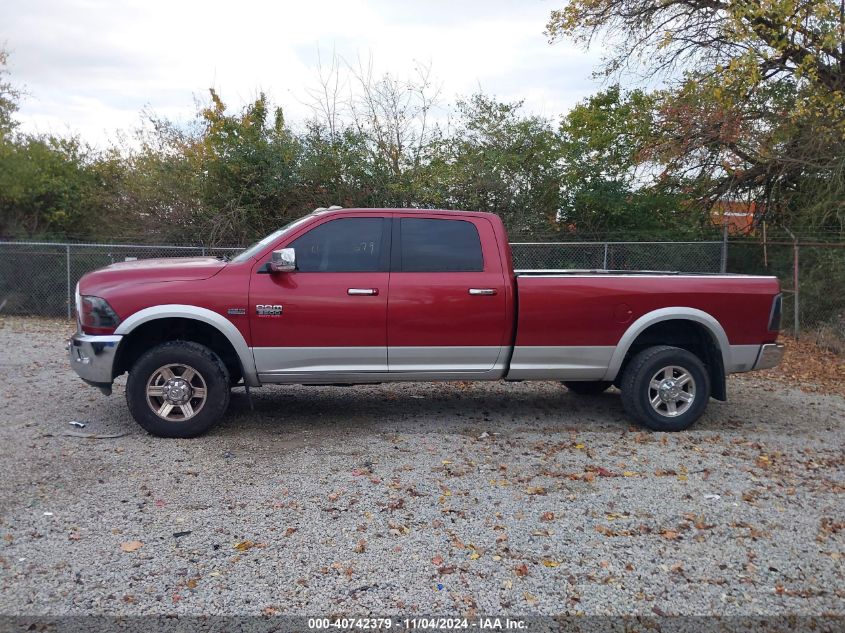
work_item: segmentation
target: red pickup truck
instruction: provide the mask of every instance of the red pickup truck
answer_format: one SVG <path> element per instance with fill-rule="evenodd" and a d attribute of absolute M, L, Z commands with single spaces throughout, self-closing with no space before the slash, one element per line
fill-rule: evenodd
<path fill-rule="evenodd" d="M 779 285 L 774 277 L 605 271 L 537 270 L 514 271 L 505 228 L 498 216 L 489 213 L 398 209 L 319 209 L 270 235 L 228 261 L 209 257 L 147 260 L 118 263 L 84 275 L 76 289 L 78 331 L 68 344 L 71 365 L 82 378 L 109 395 L 114 378 L 128 371 L 126 397 L 131 414 L 144 429 L 158 436 L 190 437 L 202 434 L 225 415 L 231 386 L 256 387 L 267 383 L 350 384 L 403 381 L 487 380 L 559 380 L 576 394 L 597 394 L 616 384 L 628 415 L 653 430 L 684 430 L 703 414 L 710 397 L 726 400 L 726 374 L 773 367 L 780 361 L 784 348 L 776 342 L 781 316 Z"/>

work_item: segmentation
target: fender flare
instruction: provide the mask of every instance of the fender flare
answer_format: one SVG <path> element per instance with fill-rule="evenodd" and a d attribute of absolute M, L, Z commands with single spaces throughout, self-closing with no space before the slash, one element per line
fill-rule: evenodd
<path fill-rule="evenodd" d="M 663 321 L 676 320 L 687 320 L 703 325 L 710 335 L 720 352 L 725 370 L 731 366 L 730 349 L 729 341 L 724 329 L 715 317 L 699 309 L 679 306 L 662 308 L 649 312 L 635 320 L 625 332 L 617 344 L 611 359 L 606 373 L 603 379 L 607 381 L 615 380 L 627 353 L 638 336 L 649 327 Z"/>
<path fill-rule="evenodd" d="M 219 314 L 208 309 L 190 305 L 174 304 L 164 304 L 143 309 L 133 314 L 121 323 L 115 331 L 116 335 L 128 335 L 136 328 L 145 323 L 159 319 L 168 318 L 179 318 L 196 320 L 210 325 L 220 332 L 229 342 L 234 349 L 239 359 L 245 383 L 250 386 L 260 386 L 256 370 L 254 357 L 242 334 L 230 321 Z"/>

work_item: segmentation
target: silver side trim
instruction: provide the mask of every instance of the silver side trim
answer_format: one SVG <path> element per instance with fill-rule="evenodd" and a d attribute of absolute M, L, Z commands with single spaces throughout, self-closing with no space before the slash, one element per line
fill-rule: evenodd
<path fill-rule="evenodd" d="M 659 322 L 670 320 L 690 320 L 704 325 L 710 333 L 714 341 L 721 352 L 726 372 L 732 365 L 730 347 L 726 333 L 719 322 L 711 315 L 703 311 L 694 308 L 679 306 L 657 309 L 638 318 L 624 333 L 617 345 L 605 374 L 602 379 L 610 381 L 614 380 L 631 345 L 637 337 L 641 333 L 647 328 Z"/>
<path fill-rule="evenodd" d="M 516 346 L 514 350 L 506 379 L 547 380 L 602 380 L 615 349 L 613 346 Z"/>
<path fill-rule="evenodd" d="M 318 374 L 312 373 L 258 374 L 262 384 L 329 384 L 333 383 L 348 384 L 357 384 L 397 382 L 426 382 L 459 380 L 464 381 L 492 381 L 502 379 L 503 371 L 500 367 L 486 372 L 385 372 L 351 372 Z"/>
<path fill-rule="evenodd" d="M 537 278 L 560 277 L 584 277 L 597 278 L 620 277 L 653 278 L 682 278 L 705 279 L 732 279 L 741 278 L 764 279 L 776 279 L 776 277 L 768 275 L 756 275 L 721 273 L 702 273 L 694 274 L 669 271 L 613 271 L 570 269 L 517 269 L 513 272 L 518 276 L 523 275 L 526 279 Z"/>
<path fill-rule="evenodd" d="M 389 372 L 485 372 L 495 368 L 502 354 L 502 348 L 498 346 L 397 346 L 389 347 L 387 352 Z"/>
<path fill-rule="evenodd" d="M 470 380 L 497 380 L 502 378 L 510 348 L 495 346 L 420 346 L 416 347 L 349 347 L 253 348 L 261 383 L 288 383 L 303 384 Z"/>
<path fill-rule="evenodd" d="M 240 331 L 225 317 L 213 311 L 195 306 L 178 304 L 165 304 L 140 310 L 123 321 L 115 331 L 115 335 L 126 335 L 143 323 L 163 318 L 186 318 L 201 321 L 213 326 L 223 334 L 230 342 L 238 355 L 243 371 L 245 383 L 251 386 L 260 386 L 252 353 Z"/>
<path fill-rule="evenodd" d="M 290 374 L 304 375 L 317 373 L 326 374 L 373 372 L 388 372 L 387 347 L 363 347 L 256 347 L 252 348 L 257 370 L 261 375 Z"/>
<path fill-rule="evenodd" d="M 726 367 L 726 373 L 735 373 L 751 371 L 754 367 L 760 352 L 761 347 L 758 343 L 754 345 L 730 345 L 731 364 Z"/>

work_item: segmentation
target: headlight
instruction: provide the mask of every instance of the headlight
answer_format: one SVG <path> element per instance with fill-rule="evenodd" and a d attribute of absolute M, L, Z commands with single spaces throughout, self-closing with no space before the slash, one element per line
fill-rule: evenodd
<path fill-rule="evenodd" d="M 91 334 L 112 334 L 119 324 L 120 319 L 105 299 L 99 297 L 87 295 L 80 296 L 80 307 L 79 316 L 80 324 L 84 332 Z"/>

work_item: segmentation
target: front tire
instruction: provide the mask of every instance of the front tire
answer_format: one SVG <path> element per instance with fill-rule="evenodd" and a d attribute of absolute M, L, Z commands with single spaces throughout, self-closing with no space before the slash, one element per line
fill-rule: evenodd
<path fill-rule="evenodd" d="M 189 438 L 201 435 L 217 423 L 226 411 L 229 401 L 230 377 L 225 365 L 211 349 L 197 343 L 186 341 L 170 341 L 154 347 L 139 358 L 130 370 L 126 390 L 127 403 L 132 416 L 140 426 L 153 435 L 170 438 Z"/>
<path fill-rule="evenodd" d="M 673 432 L 687 429 L 705 412 L 710 395 L 710 384 L 709 373 L 700 359 L 689 351 L 680 348 L 667 346 L 655 346 L 640 352 L 628 363 L 622 378 L 622 401 L 626 412 L 638 422 L 654 431 Z"/>

